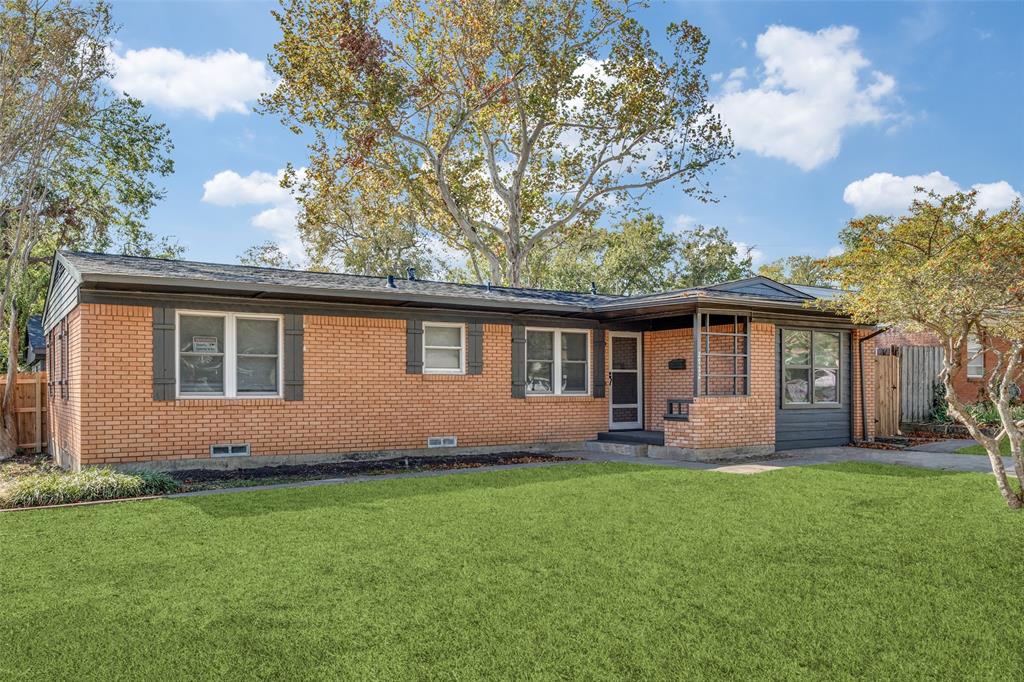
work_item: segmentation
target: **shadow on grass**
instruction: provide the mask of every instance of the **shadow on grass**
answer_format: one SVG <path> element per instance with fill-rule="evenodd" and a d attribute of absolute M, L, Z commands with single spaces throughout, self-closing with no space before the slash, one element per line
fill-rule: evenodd
<path fill-rule="evenodd" d="M 925 478 L 962 475 L 975 472 L 966 472 L 935 469 L 928 469 L 897 464 L 862 462 L 842 462 L 821 464 L 812 466 L 816 470 L 834 471 L 838 473 L 907 478 Z"/>
<path fill-rule="evenodd" d="M 505 471 L 462 473 L 447 476 L 395 479 L 386 479 L 279 489 L 243 491 L 202 496 L 173 498 L 172 502 L 191 506 L 207 515 L 221 518 L 258 516 L 273 513 L 306 511 L 311 509 L 371 506 L 407 498 L 472 491 L 497 490 L 544 483 L 641 473 L 654 471 L 649 466 L 614 463 L 582 463 L 576 464 L 560 464 L 556 466 L 518 469 Z"/>

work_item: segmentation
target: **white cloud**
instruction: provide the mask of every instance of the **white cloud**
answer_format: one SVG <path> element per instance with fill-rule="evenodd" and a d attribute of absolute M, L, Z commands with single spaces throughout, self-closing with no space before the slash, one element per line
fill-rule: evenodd
<path fill-rule="evenodd" d="M 841 245 L 835 245 L 828 250 L 827 255 L 830 257 L 834 257 L 844 254 L 845 248 Z"/>
<path fill-rule="evenodd" d="M 203 202 L 219 206 L 230 207 L 248 205 L 271 205 L 250 219 L 250 224 L 255 227 L 267 231 L 278 243 L 284 253 L 290 258 L 301 263 L 304 259 L 304 251 L 296 227 L 299 208 L 294 196 L 280 184 L 286 170 L 280 169 L 275 173 L 255 171 L 244 177 L 232 170 L 221 171 L 204 183 Z"/>
<path fill-rule="evenodd" d="M 201 56 L 189 56 L 179 50 L 158 47 L 139 50 L 129 50 L 122 56 L 116 50 L 109 53 L 113 72 L 112 85 L 118 90 L 126 92 L 150 105 L 175 111 L 190 110 L 212 120 L 221 112 L 249 114 L 252 103 L 264 92 L 271 90 L 274 84 L 264 63 L 239 52 L 231 50 L 221 50 Z"/>
<path fill-rule="evenodd" d="M 249 204 L 283 203 L 291 199 L 291 195 L 280 183 L 284 176 L 284 169 L 280 169 L 274 174 L 259 171 L 255 171 L 244 177 L 232 170 L 221 171 L 203 184 L 204 192 L 202 201 L 220 206 L 235 206 Z"/>
<path fill-rule="evenodd" d="M 697 220 L 695 217 L 685 214 L 679 214 L 674 221 L 675 230 L 680 231 L 688 229 L 692 227 L 696 224 Z"/>
<path fill-rule="evenodd" d="M 810 33 L 792 27 L 773 25 L 757 38 L 756 51 L 763 64 L 763 78 L 759 84 L 749 89 L 739 89 L 740 78 L 727 80 L 716 106 L 732 132 L 736 145 L 764 156 L 783 159 L 805 170 L 813 169 L 838 156 L 844 133 L 851 127 L 883 121 L 891 115 L 883 108 L 883 101 L 893 93 L 896 83 L 891 76 L 875 70 L 864 76 L 870 64 L 856 46 L 858 31 L 851 26 L 831 27 Z"/>
<path fill-rule="evenodd" d="M 751 256 L 752 264 L 755 267 L 765 261 L 765 255 L 763 251 L 754 246 L 748 244 L 742 241 L 734 241 L 733 244 L 737 250 L 737 255 L 741 258 L 747 255 Z"/>
<path fill-rule="evenodd" d="M 743 82 L 748 76 L 747 71 L 745 67 L 738 67 L 729 72 L 727 79 L 723 85 L 723 91 L 726 93 L 734 93 L 740 91 L 743 86 Z"/>
<path fill-rule="evenodd" d="M 843 191 L 843 201 L 854 207 L 857 214 L 898 214 L 906 211 L 915 197 L 915 187 L 922 187 L 942 195 L 946 195 L 963 190 L 959 184 L 947 176 L 937 171 L 923 175 L 896 176 L 890 173 L 876 173 L 851 183 Z M 1007 207 L 1020 195 L 1006 180 L 990 183 L 976 183 L 969 188 L 977 191 L 977 208 L 995 212 Z"/>

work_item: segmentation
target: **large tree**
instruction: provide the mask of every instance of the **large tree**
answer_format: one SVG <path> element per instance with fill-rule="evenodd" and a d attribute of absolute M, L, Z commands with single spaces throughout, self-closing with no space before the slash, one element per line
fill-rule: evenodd
<path fill-rule="evenodd" d="M 678 234 L 667 230 L 660 216 L 648 213 L 635 218 L 626 219 L 611 228 L 579 227 L 549 249 L 537 252 L 530 261 L 529 280 L 542 287 L 583 291 L 593 282 L 600 292 L 629 295 L 706 285 L 744 277 L 750 275 L 751 257 L 749 251 L 732 243 L 725 228 L 697 226 Z"/>
<path fill-rule="evenodd" d="M 837 279 L 850 292 L 834 304 L 859 322 L 895 326 L 914 331 L 929 331 L 940 340 L 943 350 L 942 380 L 949 411 L 986 448 L 1001 496 L 1012 509 L 1024 508 L 1024 494 L 1019 487 L 1024 480 L 1024 420 L 1015 419 L 1010 405 L 1016 396 L 1015 383 L 1024 380 L 1024 213 L 1019 198 L 1010 209 L 995 213 L 977 210 L 974 193 L 959 193 L 944 197 L 928 192 L 915 199 L 907 215 L 898 217 L 869 216 L 850 222 L 843 235 L 846 253 L 828 260 Z M 997 359 L 994 367 L 986 367 L 985 388 L 1000 417 L 1000 433 L 990 437 L 956 393 L 953 379 L 964 365 L 969 337 L 977 338 L 984 351 Z M 1008 438 L 1018 484 L 1010 482 L 999 452 L 999 441 Z"/>
<path fill-rule="evenodd" d="M 108 7 L 103 3 L 81 4 L 66 0 L 2 0 L 0 7 L 0 276 L 0 310 L 6 329 L 17 329 L 17 320 L 42 300 L 49 260 L 55 249 L 69 246 L 140 254 L 177 252 L 176 246 L 155 239 L 144 225 L 151 207 L 162 196 L 152 177 L 172 172 L 167 128 L 150 120 L 138 100 L 109 91 L 108 53 L 112 42 L 113 27 Z M 7 345 L 9 373 L 16 368 L 18 334 L 11 333 Z"/>
<path fill-rule="evenodd" d="M 761 265 L 758 270 L 758 274 L 783 283 L 812 286 L 832 287 L 836 284 L 825 260 L 808 255 L 796 255 L 783 258 Z"/>
<path fill-rule="evenodd" d="M 698 28 L 686 22 L 670 25 L 665 35 L 672 55 L 663 57 L 632 13 L 641 5 L 632 1 L 526 0 L 480 3 L 457 0 L 290 0 L 276 15 L 283 33 L 270 62 L 280 79 L 277 89 L 263 100 L 266 111 L 277 113 L 295 132 L 311 131 L 310 160 L 297 188 L 303 208 L 312 215 L 323 201 L 351 203 L 349 195 L 359 192 L 362 174 L 371 173 L 387 180 L 387 195 L 421 199 L 429 214 L 423 224 L 448 246 L 467 249 L 478 278 L 514 285 L 525 284 L 530 254 L 581 224 L 594 223 L 611 205 L 623 212 L 636 205 L 654 186 L 672 183 L 681 195 L 708 201 L 707 172 L 732 155 L 731 139 L 708 100 L 703 67 L 709 41 Z"/>

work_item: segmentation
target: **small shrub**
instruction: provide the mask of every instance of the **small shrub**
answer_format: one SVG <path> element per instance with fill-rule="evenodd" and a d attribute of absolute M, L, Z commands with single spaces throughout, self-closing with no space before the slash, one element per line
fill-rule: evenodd
<path fill-rule="evenodd" d="M 164 473 L 143 471 L 131 472 L 121 472 L 106 468 L 90 468 L 80 472 L 46 471 L 21 477 L 6 485 L 0 494 L 0 508 L 28 507 L 165 494 L 175 492 L 181 487 L 177 480 Z"/>

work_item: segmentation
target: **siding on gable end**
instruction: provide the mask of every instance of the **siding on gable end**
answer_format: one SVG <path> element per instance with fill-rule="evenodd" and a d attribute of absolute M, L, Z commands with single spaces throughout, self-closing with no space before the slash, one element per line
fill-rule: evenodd
<path fill-rule="evenodd" d="M 841 395 L 839 407 L 804 407 L 783 409 L 781 405 L 782 373 L 781 335 L 784 329 L 801 329 L 800 325 L 795 324 L 790 327 L 780 326 L 776 331 L 775 346 L 776 398 L 776 450 L 844 445 L 851 443 L 852 375 L 849 331 L 836 329 L 841 337 L 840 379 Z"/>
<path fill-rule="evenodd" d="M 56 327 L 78 303 L 79 285 L 58 259 L 54 267 L 53 276 L 54 280 L 48 293 L 43 324 L 44 333 Z"/>

